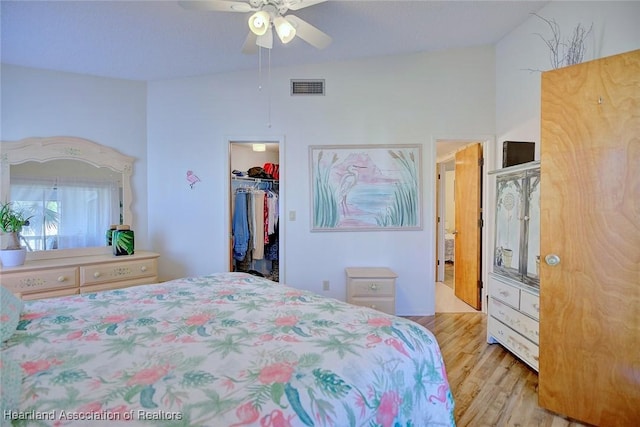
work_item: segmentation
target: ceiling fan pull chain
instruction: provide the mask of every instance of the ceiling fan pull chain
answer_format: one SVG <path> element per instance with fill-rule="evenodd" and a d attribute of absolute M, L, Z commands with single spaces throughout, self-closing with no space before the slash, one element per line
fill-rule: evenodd
<path fill-rule="evenodd" d="M 261 91 L 262 91 L 262 47 L 258 47 L 259 65 L 259 75 L 258 90 Z"/>
<path fill-rule="evenodd" d="M 269 50 L 268 55 L 268 86 L 267 90 L 268 104 L 268 120 L 267 127 L 271 129 L 271 50 Z"/>

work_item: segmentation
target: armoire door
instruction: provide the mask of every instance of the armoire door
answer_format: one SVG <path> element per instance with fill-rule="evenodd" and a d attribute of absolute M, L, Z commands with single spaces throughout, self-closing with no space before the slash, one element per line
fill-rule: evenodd
<path fill-rule="evenodd" d="M 482 146 L 479 142 L 463 148 L 455 154 L 455 183 L 454 187 L 455 199 L 455 238 L 454 271 L 455 283 L 454 290 L 455 296 L 477 310 L 481 310 L 481 199 L 482 165 Z"/>
<path fill-rule="evenodd" d="M 543 73 L 542 77 L 541 158 L 541 230 L 539 404 L 547 409 L 587 423 L 602 426 L 636 426 L 640 418 L 640 50 Z"/>

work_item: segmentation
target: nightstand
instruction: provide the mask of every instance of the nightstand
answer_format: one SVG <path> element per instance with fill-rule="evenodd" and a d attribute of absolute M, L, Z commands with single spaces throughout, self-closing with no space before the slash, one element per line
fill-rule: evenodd
<path fill-rule="evenodd" d="M 350 267 L 345 269 L 347 278 L 347 302 L 355 305 L 369 307 L 390 314 L 395 314 L 395 283 L 397 276 L 395 272 L 388 268 L 382 267 Z"/>

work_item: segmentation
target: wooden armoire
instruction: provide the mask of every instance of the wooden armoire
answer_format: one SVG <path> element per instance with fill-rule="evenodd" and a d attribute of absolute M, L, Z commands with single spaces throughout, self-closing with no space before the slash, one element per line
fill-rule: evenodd
<path fill-rule="evenodd" d="M 640 419 L 640 50 L 630 52 L 543 73 L 542 77 L 541 122 L 541 226 L 539 404 L 547 409 L 584 422 L 600 426 L 636 426 Z"/>

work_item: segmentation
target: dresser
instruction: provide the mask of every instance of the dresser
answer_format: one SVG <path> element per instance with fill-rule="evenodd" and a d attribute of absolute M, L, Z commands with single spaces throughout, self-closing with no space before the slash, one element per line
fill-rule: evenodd
<path fill-rule="evenodd" d="M 134 255 L 118 256 L 107 254 L 89 255 L 64 258 L 32 260 L 21 266 L 0 269 L 2 285 L 25 300 L 29 300 L 86 293 L 123 288 L 138 285 L 156 283 L 158 279 L 158 253 L 142 251 L 136 251 Z"/>
<path fill-rule="evenodd" d="M 490 293 L 488 309 L 488 342 L 501 344 L 538 372 L 539 366 L 539 294 L 533 290 L 528 290 L 498 275 L 489 274 L 489 285 Z"/>
<path fill-rule="evenodd" d="M 499 343 L 517 356 L 535 370 L 539 370 L 539 271 L 540 237 L 540 162 L 531 162 L 491 172 L 495 177 L 496 191 L 495 222 L 495 233 L 492 270 L 488 279 L 488 308 L 487 339 L 489 343 Z"/>
<path fill-rule="evenodd" d="M 395 314 L 396 299 L 395 295 L 395 285 L 397 274 L 389 268 L 383 267 L 350 267 L 345 269 L 347 280 L 347 302 L 355 305 L 368 307 L 389 314 Z"/>

